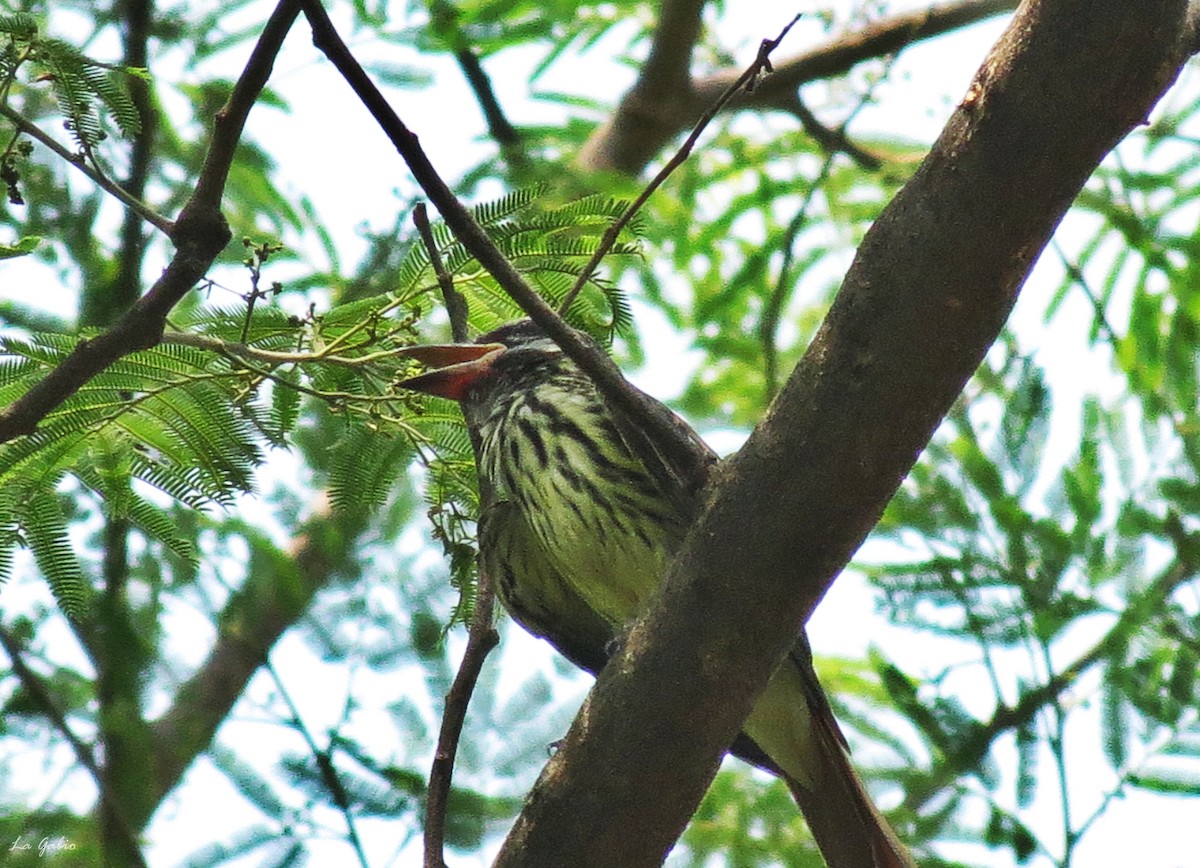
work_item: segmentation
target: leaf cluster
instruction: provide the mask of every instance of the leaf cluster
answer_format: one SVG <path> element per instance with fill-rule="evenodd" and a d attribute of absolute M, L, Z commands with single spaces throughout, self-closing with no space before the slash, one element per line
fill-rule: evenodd
<path fill-rule="evenodd" d="M 87 603 L 87 585 L 67 537 L 67 523 L 56 493 L 68 477 L 100 498 L 109 517 L 127 519 L 186 559 L 196 557 L 149 490 L 154 489 L 187 509 L 230 506 L 237 494 L 251 491 L 266 448 L 285 446 L 301 419 L 305 399 L 344 419 L 342 431 L 329 453 L 327 487 L 335 508 L 369 513 L 381 506 L 415 454 L 430 468 L 429 498 L 438 536 L 455 564 L 454 574 L 469 609 L 474 562 L 470 524 L 477 510 L 470 446 L 457 408 L 444 401 L 423 401 L 397 384 L 415 371 L 402 350 L 423 337 L 422 311 L 433 311 L 438 283 L 424 245 L 412 244 L 393 290 L 298 317 L 278 306 L 257 304 L 261 262 L 251 257 L 252 287 L 244 308 L 195 308 L 182 317 L 161 345 L 123 357 L 65 401 L 35 432 L 0 448 L 0 581 L 10 574 L 15 546 L 28 545 L 65 611 L 78 615 Z M 609 222 L 624 209 L 622 202 L 596 197 L 547 208 L 530 189 L 475 208 L 476 217 L 533 285 L 551 302 L 559 301 L 575 280 Z M 519 316 L 519 310 L 440 223 L 432 231 L 449 276 L 468 302 L 472 327 L 480 332 Z M 0 347 L 0 405 L 14 401 L 88 337 L 33 333 L 5 336 Z M 629 322 L 629 312 L 620 291 L 597 276 L 572 309 L 574 323 L 605 340 Z M 614 247 L 614 257 L 635 255 L 637 243 L 629 236 Z"/>
<path fill-rule="evenodd" d="M 23 87 L 32 87 L 34 82 L 47 84 L 51 89 L 67 128 L 83 152 L 88 153 L 106 137 L 101 114 L 106 113 L 112 118 L 121 134 L 126 137 L 136 136 L 141 128 L 141 120 L 129 90 L 129 77 L 146 77 L 146 70 L 103 63 L 88 57 L 71 43 L 42 34 L 36 18 L 26 13 L 0 15 L 0 105 L 7 106 L 24 66 L 29 68 Z"/>
<path fill-rule="evenodd" d="M 1107 407 L 1093 397 L 1082 402 L 1078 451 L 1056 469 L 1046 461 L 1054 401 L 1039 367 L 1009 344 L 978 375 L 969 398 L 954 409 L 887 510 L 877 533 L 894 554 L 865 567 L 891 620 L 937 638 L 956 662 L 924 679 L 913 678 L 879 656 L 876 665 L 892 701 L 916 727 L 932 760 L 931 775 L 971 776 L 996 796 L 1004 782 L 991 749 L 1004 734 L 1014 736 L 1017 746 L 1016 809 L 1028 808 L 1047 779 L 1037 771 L 1048 756 L 1070 780 L 1061 734 L 1067 718 L 1079 714 L 1078 691 L 1098 691 L 1103 750 L 1120 787 L 1134 785 L 1200 793 L 1200 779 L 1194 775 L 1197 722 L 1188 711 L 1196 697 L 1198 630 L 1183 601 L 1200 568 L 1194 534 L 1181 520 L 1179 499 L 1160 495 L 1181 488 L 1168 479 L 1144 481 L 1129 460 L 1128 432 L 1137 425 L 1122 405 Z M 1015 812 L 995 802 L 985 827 L 969 833 L 995 847 L 1007 847 L 1026 857 L 1050 846 L 1037 838 Z M 992 717 L 980 719 L 963 705 L 956 686 L 968 671 L 991 693 Z M 1133 759 L 1153 734 L 1160 734 L 1153 773 L 1140 768 Z M 1140 431 L 1151 443 L 1160 436 L 1152 424 Z M 1174 552 L 1172 564 L 1162 567 L 1161 552 Z M 1090 637 L 1090 650 L 1078 654 L 1083 637 Z M 920 792 L 919 773 L 909 785 Z M 972 797 L 962 788 L 955 801 Z"/>

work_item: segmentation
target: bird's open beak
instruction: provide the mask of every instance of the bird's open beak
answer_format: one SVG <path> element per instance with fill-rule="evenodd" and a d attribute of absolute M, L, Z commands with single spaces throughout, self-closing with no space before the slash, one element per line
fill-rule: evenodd
<path fill-rule="evenodd" d="M 401 354 L 417 360 L 434 369 L 422 374 L 399 382 L 400 387 L 454 400 L 461 400 L 472 385 L 489 371 L 494 362 L 506 349 L 504 344 L 493 343 L 489 344 L 434 344 L 413 346 L 402 350 Z"/>

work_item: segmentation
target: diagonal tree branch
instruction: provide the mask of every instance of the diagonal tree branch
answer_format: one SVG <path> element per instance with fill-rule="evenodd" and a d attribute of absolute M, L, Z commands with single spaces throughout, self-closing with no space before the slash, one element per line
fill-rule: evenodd
<path fill-rule="evenodd" d="M 408 165 L 410 170 L 457 238 L 520 307 L 592 378 L 596 385 L 616 409 L 641 422 L 650 432 L 650 437 L 664 448 L 677 451 L 673 465 L 680 468 L 686 483 L 699 491 L 707 482 L 711 466 L 708 453 L 691 447 L 686 441 L 693 436 L 668 409 L 628 383 L 612 360 L 599 348 L 569 327 L 523 278 L 498 249 L 437 172 L 420 145 L 417 136 L 404 124 L 339 37 L 319 0 L 299 0 L 313 29 L 314 44 L 329 58 L 355 92 Z"/>
<path fill-rule="evenodd" d="M 163 232 L 169 234 L 173 231 L 175 225 L 172 221 L 156 212 L 133 194 L 103 175 L 85 161 L 79 159 L 77 154 L 71 151 L 11 107 L 0 102 L 0 116 L 6 119 L 24 134 L 37 141 L 69 165 L 80 171 L 104 191 L 118 200 L 141 219 Z"/>
<path fill-rule="evenodd" d="M 220 209 L 224 188 L 247 117 L 267 81 L 280 48 L 299 11 L 297 0 L 281 0 L 268 20 L 255 47 L 225 106 L 218 112 L 205 160 L 195 188 L 169 233 L 177 251 L 161 277 L 119 320 L 95 338 L 81 341 L 67 358 L 29 391 L 0 412 L 0 443 L 34 432 L 40 421 L 103 369 L 125 355 L 153 346 L 160 340 L 169 311 L 194 287 L 229 241 L 230 231 Z"/>
<path fill-rule="evenodd" d="M 843 74 L 862 61 L 894 53 L 915 42 L 952 31 L 1015 8 L 1020 0 L 958 0 L 921 10 L 882 18 L 870 25 L 777 64 L 775 74 L 765 79 L 755 91 L 729 103 L 725 111 L 778 109 L 794 113 L 796 90 L 804 83 Z M 733 67 L 683 84 L 670 94 L 644 82 L 646 71 L 625 96 L 610 119 L 594 133 L 579 155 L 579 163 L 588 169 L 614 171 L 636 176 L 675 136 L 689 128 L 741 73 Z"/>
<path fill-rule="evenodd" d="M 942 35 L 1014 9 L 1019 5 L 1019 0 L 957 0 L 928 8 L 886 17 L 778 64 L 775 76 L 763 83 L 763 87 L 746 100 L 743 107 L 771 107 L 785 102 L 802 84 L 846 73 L 860 62 L 893 54 L 919 41 Z M 732 70 L 723 70 L 697 82 L 696 96 L 719 89 L 721 82 L 731 78 Z"/>
<path fill-rule="evenodd" d="M 526 161 L 521 135 L 508 119 L 500 104 L 490 79 L 475 51 L 468 46 L 454 50 L 454 56 L 483 113 L 489 134 L 498 144 L 502 154 L 511 167 L 518 168 L 524 165 Z"/>
<path fill-rule="evenodd" d="M 499 866 L 551 864 L 564 851 L 581 864 L 659 864 L 676 840 L 771 672 L 790 646 L 798 629 L 871 528 L 925 443 L 999 332 L 1031 267 L 1079 190 L 1107 152 L 1140 123 L 1174 80 L 1185 61 L 1185 0 L 1027 0 L 986 60 L 925 162 L 870 229 L 823 325 L 766 417 L 739 453 L 722 466 L 705 510 L 666 577 L 654 606 L 633 624 L 529 798 L 498 859 Z"/>

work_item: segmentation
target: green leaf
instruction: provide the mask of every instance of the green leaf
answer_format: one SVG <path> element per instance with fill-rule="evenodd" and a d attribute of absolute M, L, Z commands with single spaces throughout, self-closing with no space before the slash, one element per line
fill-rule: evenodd
<path fill-rule="evenodd" d="M 1128 758 L 1129 721 L 1127 701 L 1121 689 L 1110 679 L 1105 679 L 1101 688 L 1101 722 L 1102 746 L 1112 768 L 1118 769 L 1124 766 Z"/>
<path fill-rule="evenodd" d="M 19 257 L 33 253 L 42 242 L 42 236 L 24 236 L 18 240 L 15 244 L 9 245 L 0 243 L 0 260 Z"/>
<path fill-rule="evenodd" d="M 54 597 L 63 612 L 73 619 L 79 619 L 85 614 L 90 590 L 69 539 L 66 520 L 57 497 L 53 489 L 37 491 L 31 497 L 26 508 L 25 535 L 38 567 L 47 581 Z"/>

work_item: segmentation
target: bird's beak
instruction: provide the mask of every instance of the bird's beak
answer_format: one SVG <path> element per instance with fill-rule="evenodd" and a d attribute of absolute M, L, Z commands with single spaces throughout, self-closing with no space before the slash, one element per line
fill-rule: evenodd
<path fill-rule="evenodd" d="M 404 388 L 457 401 L 462 400 L 469 388 L 490 370 L 493 363 L 506 349 L 504 344 L 493 343 L 489 344 L 434 344 L 413 346 L 402 350 L 400 354 L 417 360 L 434 369 L 423 374 L 403 380 L 398 385 Z"/>

